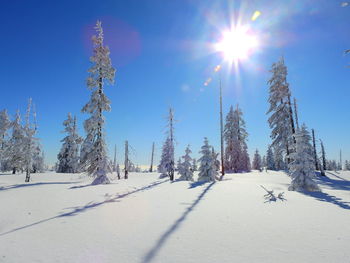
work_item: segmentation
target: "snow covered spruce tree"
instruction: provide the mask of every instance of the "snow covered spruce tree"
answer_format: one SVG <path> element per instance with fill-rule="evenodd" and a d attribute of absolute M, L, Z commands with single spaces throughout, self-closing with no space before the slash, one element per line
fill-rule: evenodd
<path fill-rule="evenodd" d="M 108 47 L 104 45 L 103 41 L 104 39 L 102 26 L 100 21 L 97 21 L 95 28 L 97 32 L 97 36 L 93 36 L 92 39 L 94 47 L 93 54 L 90 60 L 93 64 L 91 68 L 88 69 L 89 75 L 87 79 L 87 86 L 92 92 L 90 100 L 82 109 L 82 112 L 88 113 L 92 116 L 84 122 L 84 128 L 87 135 L 82 147 L 83 156 L 82 161 L 82 166 L 87 173 L 95 178 L 92 184 L 106 184 L 110 183 L 107 173 L 112 171 L 107 158 L 107 150 L 105 142 L 105 138 L 104 129 L 105 119 L 103 115 L 103 111 L 110 111 L 110 101 L 104 93 L 104 86 L 106 83 L 112 85 L 114 82 L 115 70 L 112 66 L 110 56 L 109 58 L 110 52 Z"/>
<path fill-rule="evenodd" d="M 193 171 L 197 171 L 198 169 L 197 164 L 197 160 L 195 159 L 193 159 L 192 168 Z"/>
<path fill-rule="evenodd" d="M 57 172 L 62 173 L 77 173 L 79 170 L 79 146 L 82 142 L 82 138 L 78 135 L 77 130 L 76 117 L 72 117 L 71 113 L 68 113 L 68 117 L 63 123 L 64 127 L 65 127 L 63 132 L 67 132 L 67 136 L 60 141 L 63 142 L 61 149 L 57 157 L 58 159 L 58 168 Z"/>
<path fill-rule="evenodd" d="M 281 161 L 284 159 L 283 156 L 289 156 L 295 142 L 292 135 L 293 135 L 295 131 L 293 115 L 290 99 L 291 95 L 289 85 L 286 80 L 287 74 L 287 69 L 284 63 L 283 57 L 281 57 L 279 61 L 273 64 L 271 70 L 272 76 L 268 83 L 270 85 L 269 90 L 269 100 L 270 106 L 267 114 L 271 114 L 268 120 L 271 130 L 272 146 L 274 147 L 275 153 L 278 157 L 282 156 Z M 276 163 L 277 159 L 275 159 Z"/>
<path fill-rule="evenodd" d="M 14 175 L 17 171 L 22 170 L 23 172 L 24 166 L 24 142 L 25 134 L 23 126 L 21 124 L 21 117 L 19 111 L 20 110 L 17 110 L 14 121 L 11 124 L 12 130 L 12 134 L 5 152 L 5 158 L 8 166 L 12 168 L 12 172 Z"/>
<path fill-rule="evenodd" d="M 182 157 L 183 161 L 178 168 L 178 173 L 179 171 L 180 176 L 179 180 L 193 181 L 193 170 L 192 163 L 193 159 L 189 156 L 192 152 L 190 149 L 189 144 L 186 148 L 184 157 L 183 155 Z"/>
<path fill-rule="evenodd" d="M 261 171 L 262 169 L 262 160 L 258 150 L 256 149 L 254 156 L 252 165 L 252 169 Z"/>
<path fill-rule="evenodd" d="M 271 146 L 269 144 L 266 156 L 266 169 L 271 170 L 276 170 L 275 165 L 275 163 L 273 151 Z"/>
<path fill-rule="evenodd" d="M 296 141 L 295 147 L 294 151 L 290 155 L 292 160 L 289 164 L 289 169 L 292 179 L 291 184 L 288 189 L 294 191 L 320 191 L 320 190 L 316 183 L 312 179 L 315 174 L 315 170 L 313 154 L 313 149 L 311 143 L 311 137 L 305 125 L 302 125 L 301 129 L 298 129 L 294 136 Z"/>
<path fill-rule="evenodd" d="M 11 125 L 7 112 L 7 110 L 4 110 L 0 111 L 0 170 L 3 171 L 4 171 L 5 167 L 5 160 L 4 155 L 6 147 L 8 144 L 6 137 L 7 139 L 7 132 Z"/>
<path fill-rule="evenodd" d="M 199 170 L 198 181 L 216 181 L 218 173 L 216 169 L 212 153 L 211 146 L 210 146 L 207 138 L 204 138 L 204 144 L 201 148 L 200 154 L 201 152 L 202 156 L 199 160 L 200 164 Z"/>
<path fill-rule="evenodd" d="M 163 145 L 162 150 L 161 160 L 157 171 L 161 173 L 160 177 L 163 178 L 167 176 L 168 176 L 171 181 L 175 180 L 174 179 L 175 162 L 174 161 L 174 126 L 173 124 L 174 120 L 174 116 L 172 108 L 169 109 L 169 114 L 167 118 L 168 123 L 167 126 L 168 128 L 167 137 Z"/>
<path fill-rule="evenodd" d="M 33 161 L 37 148 L 36 142 L 37 140 L 34 136 L 36 133 L 36 126 L 31 123 L 30 121 L 30 117 L 32 105 L 32 101 L 33 100 L 29 99 L 28 104 L 26 116 L 26 123 L 24 129 L 23 147 L 24 159 L 24 166 L 26 173 L 25 183 L 30 181 L 30 176 L 33 166 Z"/>
<path fill-rule="evenodd" d="M 228 114 L 227 114 L 225 126 L 224 131 L 224 137 L 226 145 L 225 156 L 225 170 L 233 172 L 237 172 L 250 171 L 250 163 L 247 146 L 246 142 L 248 134 L 245 128 L 245 122 L 243 118 L 243 114 L 237 104 L 237 107 L 234 111 L 232 105 Z"/>

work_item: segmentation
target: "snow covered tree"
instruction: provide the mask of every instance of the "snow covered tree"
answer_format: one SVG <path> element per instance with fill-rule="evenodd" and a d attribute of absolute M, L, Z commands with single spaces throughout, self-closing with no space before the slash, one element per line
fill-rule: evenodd
<path fill-rule="evenodd" d="M 4 155 L 5 149 L 7 145 L 6 136 L 7 138 L 7 130 L 10 128 L 11 124 L 6 110 L 2 110 L 1 112 L 0 110 L 0 170 L 3 171 L 5 167 L 5 160 Z"/>
<path fill-rule="evenodd" d="M 224 131 L 224 137 L 226 145 L 225 154 L 225 169 L 228 171 L 235 172 L 250 171 L 250 164 L 249 157 L 247 149 L 246 141 L 248 135 L 245 128 L 245 122 L 243 118 L 243 114 L 237 105 L 235 111 L 231 105 L 230 110 L 227 115 L 226 120 Z"/>
<path fill-rule="evenodd" d="M 23 126 L 21 124 L 21 119 L 19 111 L 18 110 L 15 116 L 15 120 L 11 123 L 12 130 L 12 134 L 5 152 L 5 158 L 8 166 L 12 168 L 12 173 L 14 174 L 19 170 L 23 170 L 24 168 L 24 142 L 25 134 Z"/>
<path fill-rule="evenodd" d="M 192 167 L 193 171 L 197 171 L 198 170 L 197 163 L 196 159 L 193 159 L 193 162 Z"/>
<path fill-rule="evenodd" d="M 67 133 L 67 136 L 60 141 L 63 142 L 61 149 L 58 155 L 58 168 L 57 172 L 62 173 L 77 173 L 79 170 L 79 147 L 82 142 L 82 138 L 78 135 L 76 121 L 76 117 L 72 117 L 71 113 L 68 113 L 68 117 L 63 123 L 64 127 L 65 127 L 63 132 Z"/>
<path fill-rule="evenodd" d="M 167 137 L 162 147 L 162 153 L 160 163 L 158 166 L 158 172 L 161 173 L 160 178 L 164 178 L 168 176 L 167 171 L 168 173 L 168 165 L 170 164 L 171 154 L 171 144 L 170 139 L 171 138 Z"/>
<path fill-rule="evenodd" d="M 344 168 L 347 172 L 348 171 L 350 170 L 350 162 L 347 160 L 345 160 L 345 164 Z"/>
<path fill-rule="evenodd" d="M 275 166 L 274 154 L 273 153 L 272 148 L 269 144 L 266 156 L 266 169 L 270 170 L 274 170 L 276 169 Z"/>
<path fill-rule="evenodd" d="M 270 106 L 267 114 L 271 114 L 268 120 L 271 130 L 271 137 L 273 141 L 272 145 L 278 155 L 287 155 L 289 159 L 290 150 L 293 148 L 294 141 L 293 136 L 295 130 L 292 109 L 290 100 L 291 94 L 290 95 L 289 85 L 286 80 L 287 74 L 287 69 L 284 63 L 283 56 L 278 62 L 273 64 L 271 70 L 272 76 L 268 83 L 270 85 L 269 90 L 269 100 Z"/>
<path fill-rule="evenodd" d="M 183 161 L 178 168 L 178 169 L 180 176 L 179 180 L 193 181 L 193 169 L 192 164 L 191 162 L 193 161 L 190 155 L 192 152 L 190 149 L 189 144 L 186 148 L 184 157 L 183 155 L 182 157 Z"/>
<path fill-rule="evenodd" d="M 265 168 L 266 170 L 267 165 L 266 158 L 265 154 L 262 158 L 262 168 Z"/>
<path fill-rule="evenodd" d="M 261 171 L 262 167 L 262 162 L 261 157 L 258 150 L 256 149 L 253 160 L 252 167 L 253 170 L 257 170 Z"/>
<path fill-rule="evenodd" d="M 315 169 L 313 155 L 313 149 L 311 143 L 311 137 L 305 125 L 302 125 L 301 129 L 297 130 L 298 131 L 294 134 L 296 142 L 294 151 L 290 154 L 292 160 L 289 164 L 289 169 L 292 179 L 291 185 L 289 186 L 289 190 L 296 191 L 320 191 L 319 187 L 313 180 L 315 173 Z"/>
<path fill-rule="evenodd" d="M 162 150 L 162 154 L 160 163 L 158 167 L 158 170 L 161 174 L 161 178 L 168 176 L 171 181 L 175 180 L 174 179 L 175 162 L 174 161 L 174 126 L 173 124 L 174 120 L 174 116 L 172 108 L 169 109 L 169 114 L 167 118 L 168 124 L 167 123 L 168 128 L 168 132 L 166 140 L 163 145 Z"/>
<path fill-rule="evenodd" d="M 221 170 L 220 169 L 220 162 L 218 158 L 219 154 L 220 153 L 216 153 L 214 147 L 212 147 L 212 153 L 213 163 L 216 170 L 217 171 Z"/>
<path fill-rule="evenodd" d="M 44 153 L 41 148 L 41 147 L 38 143 L 35 145 L 35 149 L 33 159 L 32 169 L 33 173 L 42 172 L 46 171 L 45 170 L 45 160 Z"/>
<path fill-rule="evenodd" d="M 215 181 L 218 174 L 215 165 L 213 158 L 212 151 L 207 138 L 204 138 L 204 144 L 201 148 L 200 154 L 201 152 L 202 156 L 199 160 L 200 164 L 199 170 L 198 181 Z"/>
<path fill-rule="evenodd" d="M 242 143 L 241 141 L 242 147 L 242 151 L 240 157 L 240 162 L 239 171 L 242 172 L 249 172 L 251 171 L 251 167 L 250 158 L 248 153 L 248 149 L 247 145 L 245 141 L 243 141 Z"/>
<path fill-rule="evenodd" d="M 176 168 L 178 172 L 180 168 L 181 170 L 181 166 L 182 162 L 180 157 L 179 157 L 176 167 Z"/>
<path fill-rule="evenodd" d="M 29 99 L 28 104 L 26 116 L 26 124 L 24 128 L 23 148 L 24 158 L 24 166 L 26 173 L 25 183 L 30 181 L 30 174 L 32 170 L 34 156 L 37 149 L 36 146 L 36 138 L 33 137 L 36 133 L 36 127 L 30 121 L 30 117 L 32 105 L 32 101 L 33 100 Z"/>
<path fill-rule="evenodd" d="M 275 170 L 286 170 L 287 166 L 285 161 L 283 157 L 283 149 L 282 149 L 279 147 L 273 147 L 274 158 L 275 166 Z"/>
<path fill-rule="evenodd" d="M 88 70 L 89 74 L 87 81 L 87 86 L 92 92 L 90 100 L 82 109 L 82 113 L 87 113 L 92 116 L 84 122 L 84 128 L 87 135 L 82 147 L 83 149 L 83 154 L 82 165 L 88 173 L 90 175 L 94 176 L 95 178 L 92 184 L 109 184 L 110 181 L 106 174 L 112 171 L 108 161 L 104 130 L 105 119 L 103 115 L 103 111 L 110 111 L 110 101 L 104 93 L 104 84 L 108 83 L 112 85 L 114 82 L 115 70 L 112 66 L 110 56 L 109 58 L 110 52 L 108 47 L 104 45 L 103 41 L 104 39 L 102 26 L 100 21 L 97 21 L 95 28 L 97 32 L 97 36 L 93 36 L 92 39 L 94 48 L 93 55 L 90 59 L 93 65 Z"/>

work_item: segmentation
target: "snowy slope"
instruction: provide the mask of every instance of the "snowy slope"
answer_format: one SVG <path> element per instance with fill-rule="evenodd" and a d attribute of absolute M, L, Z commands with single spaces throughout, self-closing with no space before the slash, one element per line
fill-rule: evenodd
<path fill-rule="evenodd" d="M 223 182 L 190 185 L 187 181 L 170 183 L 167 179 L 158 179 L 158 174 L 131 174 L 129 180 L 114 180 L 112 185 L 89 186 L 91 180 L 81 175 L 47 173 L 33 176 L 31 184 L 24 184 L 24 175 L 0 175 L 0 262 L 124 262 L 129 263 L 166 262 L 202 262 L 350 262 L 350 172 L 332 173 L 321 182 L 322 194 L 305 194 L 286 191 L 291 179 L 282 172 L 254 172 L 245 174 L 228 174 Z M 285 192 L 286 201 L 264 203 L 264 191 L 260 185 L 276 192 Z"/>

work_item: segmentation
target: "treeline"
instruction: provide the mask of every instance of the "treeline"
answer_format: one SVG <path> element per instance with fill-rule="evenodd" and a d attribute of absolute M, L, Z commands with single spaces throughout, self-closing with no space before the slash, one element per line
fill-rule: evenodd
<path fill-rule="evenodd" d="M 44 164 L 44 153 L 40 144 L 39 139 L 34 136 L 37 134 L 36 113 L 32 104 L 32 100 L 29 98 L 27 110 L 24 123 L 21 119 L 21 115 L 18 109 L 13 119 L 11 121 L 6 109 L 0 112 L 0 168 L 1 172 L 12 171 L 13 174 L 26 172 L 26 182 L 30 181 L 30 173 L 43 172 L 46 168 Z"/>

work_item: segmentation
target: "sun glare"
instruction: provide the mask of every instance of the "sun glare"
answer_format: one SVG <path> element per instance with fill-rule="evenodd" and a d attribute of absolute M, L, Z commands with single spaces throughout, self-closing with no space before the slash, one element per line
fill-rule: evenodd
<path fill-rule="evenodd" d="M 229 31 L 222 32 L 222 38 L 220 42 L 216 44 L 216 50 L 222 53 L 225 59 L 229 61 L 236 61 L 246 59 L 252 52 L 257 47 L 258 43 L 256 36 L 250 32 L 247 27 L 240 26 Z"/>

